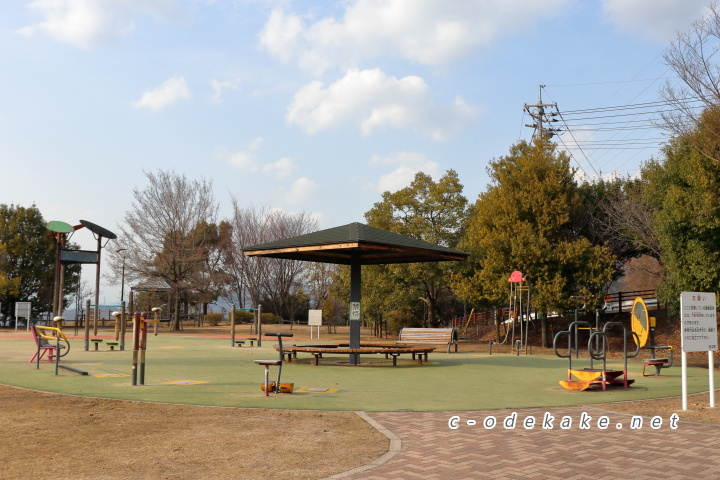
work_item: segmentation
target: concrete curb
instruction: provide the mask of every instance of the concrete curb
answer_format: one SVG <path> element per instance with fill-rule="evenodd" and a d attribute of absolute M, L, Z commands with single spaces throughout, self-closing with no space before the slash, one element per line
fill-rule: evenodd
<path fill-rule="evenodd" d="M 380 432 L 384 434 L 390 441 L 389 451 L 372 462 L 363 466 L 325 478 L 324 480 L 330 480 L 346 478 L 356 474 L 382 465 L 390 460 L 402 450 L 402 440 L 396 435 L 364 412 L 360 411 L 354 412 Z"/>

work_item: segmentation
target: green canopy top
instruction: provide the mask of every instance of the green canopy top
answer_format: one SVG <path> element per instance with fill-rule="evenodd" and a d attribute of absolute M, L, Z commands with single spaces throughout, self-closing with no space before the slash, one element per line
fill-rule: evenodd
<path fill-rule="evenodd" d="M 250 256 L 259 256 L 350 265 L 353 253 L 359 254 L 361 263 L 367 265 L 380 264 L 426 262 L 441 261 L 465 261 L 469 254 L 409 237 L 355 222 L 345 225 L 285 239 L 244 248 L 243 253 Z"/>

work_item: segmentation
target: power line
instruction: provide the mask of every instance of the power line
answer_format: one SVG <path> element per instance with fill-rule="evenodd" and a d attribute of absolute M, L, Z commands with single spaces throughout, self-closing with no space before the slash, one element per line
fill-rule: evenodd
<path fill-rule="evenodd" d="M 557 135 L 557 140 L 576 163 L 586 178 L 590 178 L 576 157 L 579 153 L 593 172 L 596 178 L 600 177 L 599 171 L 616 159 L 623 152 L 632 153 L 631 160 L 644 151 L 657 150 L 668 138 L 660 135 L 648 135 L 652 131 L 657 131 L 663 114 L 673 111 L 671 103 L 666 100 L 562 111 L 557 107 L 557 103 L 542 103 L 542 92 L 545 87 L 541 85 L 538 105 L 525 105 L 524 111 L 533 117 L 535 123 L 527 126 L 534 128 L 533 138 L 537 136 L 543 127 L 544 138 L 550 138 Z M 702 100 L 688 97 L 685 101 L 693 108 L 703 108 Z M 560 119 L 563 128 L 548 128 L 544 125 L 552 125 Z M 615 153 L 601 165 L 600 160 L 611 152 Z M 618 172 L 622 165 L 628 164 L 629 158 L 613 169 Z M 571 141 L 567 141 L 564 137 L 569 137 Z"/>

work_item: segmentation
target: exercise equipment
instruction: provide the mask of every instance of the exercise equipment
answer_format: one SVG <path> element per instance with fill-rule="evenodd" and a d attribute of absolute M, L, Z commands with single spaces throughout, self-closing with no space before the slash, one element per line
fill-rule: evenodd
<path fill-rule="evenodd" d="M 97 251 L 95 292 L 94 299 L 95 305 L 99 304 L 100 277 L 101 259 L 101 252 L 103 247 L 102 240 L 103 238 L 107 239 L 106 243 L 117 238 L 116 234 L 96 224 L 86 220 L 80 220 L 80 224 L 92 232 L 97 240 Z M 89 351 L 89 322 L 85 322 L 85 351 Z M 99 315 L 99 307 L 95 306 L 95 320 L 93 327 L 93 335 L 97 335 L 97 319 Z"/>
<path fill-rule="evenodd" d="M 145 374 L 145 354 L 147 346 L 147 333 L 148 323 L 157 323 L 159 320 L 149 320 L 147 312 L 135 312 L 133 319 L 133 345 L 132 368 L 132 385 L 135 386 L 139 384 L 144 386 Z"/>
<path fill-rule="evenodd" d="M 560 385 L 569 390 L 585 390 L 600 386 L 605 392 L 608 385 L 621 385 L 627 389 L 635 380 L 628 378 L 628 358 L 636 357 L 640 350 L 638 337 L 636 333 L 628 330 L 622 322 L 608 322 L 604 324 L 602 330 L 592 327 L 588 321 L 572 321 L 566 331 L 557 332 L 553 340 L 553 350 L 558 357 L 568 359 L 568 371 L 567 380 L 559 381 Z M 612 331 L 618 328 L 622 329 L 623 351 L 623 370 L 608 370 L 607 365 L 608 340 Z M 572 356 L 575 351 L 576 360 L 579 356 L 579 330 L 587 330 L 589 334 L 587 347 L 590 358 L 589 367 L 581 368 L 573 368 Z M 558 351 L 558 341 L 562 336 L 567 336 L 567 354 L 563 354 Z M 630 333 L 636 340 L 636 349 L 633 353 L 628 353 L 628 337 Z M 596 366 L 595 361 L 601 362 L 600 368 Z"/>
<path fill-rule="evenodd" d="M 70 344 L 60 327 L 32 326 L 32 330 L 37 347 L 38 348 L 35 354 L 28 363 L 36 362 L 36 369 L 39 369 L 40 359 L 46 352 L 48 355 L 48 362 L 53 363 L 54 356 L 55 370 L 55 375 L 58 375 L 59 367 L 81 375 L 88 375 L 88 372 L 64 365 L 60 365 L 59 359 L 67 355 L 70 351 Z M 55 317 L 56 324 L 60 326 L 65 319 L 62 317 Z M 64 353 L 59 353 L 64 349 Z M 54 340 L 55 345 L 51 344 Z"/>
<path fill-rule="evenodd" d="M 283 337 L 291 337 L 294 335 L 290 333 L 266 333 L 263 335 L 277 338 L 279 345 L 279 360 L 254 360 L 254 363 L 264 366 L 264 383 L 261 389 L 265 392 L 265 396 L 268 396 L 271 389 L 276 393 L 292 393 L 292 387 L 288 386 L 293 384 L 286 384 L 286 388 L 281 388 L 281 383 L 280 383 L 283 361 L 284 357 L 283 353 L 282 340 Z M 269 383 L 269 366 L 278 366 L 277 381 L 273 384 Z"/>
<path fill-rule="evenodd" d="M 66 356 L 70 350 L 70 344 L 60 328 L 40 326 L 30 326 L 37 348 L 37 350 L 27 363 L 37 362 L 37 368 L 39 368 L 40 359 L 47 354 L 48 363 L 53 363 L 55 358 Z M 56 335 L 49 335 L 53 332 L 59 333 Z M 64 353 L 58 353 L 64 350 Z"/>
<path fill-rule="evenodd" d="M 656 319 L 649 316 L 648 310 L 644 300 L 640 296 L 634 300 L 631 312 L 631 325 L 633 332 L 637 333 L 639 347 L 643 349 L 650 350 L 650 358 L 643 360 L 643 367 L 642 376 L 650 376 L 645 373 L 646 367 L 651 366 L 655 367 L 655 376 L 660 375 L 661 369 L 670 368 L 673 364 L 673 350 L 672 346 L 659 346 L 655 345 L 655 337 Z M 668 357 L 656 357 L 656 351 L 663 350 L 670 352 Z"/>

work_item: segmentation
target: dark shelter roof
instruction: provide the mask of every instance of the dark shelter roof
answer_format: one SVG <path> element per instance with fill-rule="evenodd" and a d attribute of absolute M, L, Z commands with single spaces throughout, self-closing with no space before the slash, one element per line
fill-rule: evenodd
<path fill-rule="evenodd" d="M 172 291 L 171 286 L 164 279 L 158 278 L 152 278 L 133 286 L 131 286 L 131 290 L 135 292 L 168 292 Z"/>
<path fill-rule="evenodd" d="M 379 264 L 426 262 L 443 261 L 465 261 L 469 255 L 466 253 L 369 226 L 356 222 L 350 224 L 294 237 L 244 248 L 243 253 L 247 255 L 350 265 L 353 252 L 358 252 L 361 257 L 361 263 L 366 265 Z"/>

